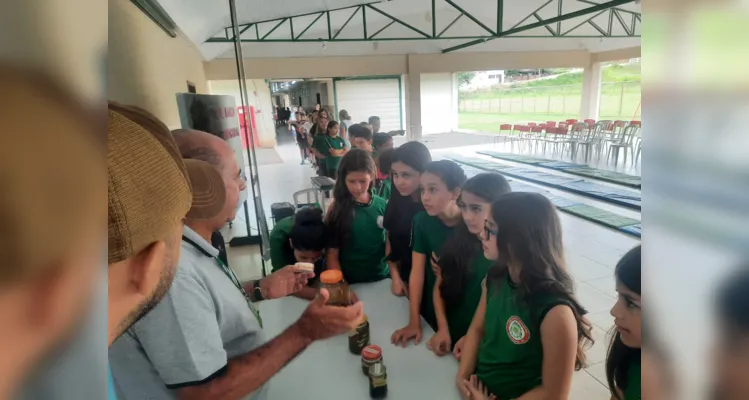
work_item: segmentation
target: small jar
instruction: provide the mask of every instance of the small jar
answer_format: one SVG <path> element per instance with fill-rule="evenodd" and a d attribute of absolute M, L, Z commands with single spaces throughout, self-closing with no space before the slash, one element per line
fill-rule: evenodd
<path fill-rule="evenodd" d="M 367 345 L 362 349 L 361 354 L 361 361 L 362 371 L 365 376 L 369 376 L 369 369 L 372 365 L 383 362 L 382 350 L 379 346 L 375 345 Z"/>
<path fill-rule="evenodd" d="M 327 305 L 341 306 L 345 307 L 351 304 L 348 285 L 343 278 L 343 273 L 339 270 L 326 270 L 320 274 L 320 281 L 318 289 L 326 289 L 329 294 Z"/>
<path fill-rule="evenodd" d="M 351 353 L 357 355 L 361 354 L 363 348 L 370 344 L 370 327 L 366 315 L 363 315 L 362 321 L 356 329 L 350 331 L 348 336 L 349 344 L 349 349 Z"/>
<path fill-rule="evenodd" d="M 376 363 L 370 366 L 368 374 L 369 376 L 369 387 L 370 397 L 374 399 L 381 399 L 387 397 L 388 388 L 387 387 L 387 374 L 385 365 L 381 363 Z"/>

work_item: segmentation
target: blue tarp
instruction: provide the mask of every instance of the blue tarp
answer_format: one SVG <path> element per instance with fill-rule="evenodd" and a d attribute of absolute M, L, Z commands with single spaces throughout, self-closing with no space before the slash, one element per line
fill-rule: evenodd
<path fill-rule="evenodd" d="M 590 221 L 610 228 L 617 229 L 624 233 L 638 237 L 640 237 L 640 223 L 636 224 L 637 229 L 629 231 L 614 225 L 614 222 L 625 217 L 623 217 L 605 210 L 598 209 L 592 206 L 587 206 L 575 200 L 555 195 L 544 189 L 518 181 L 511 179 L 507 179 L 513 191 L 533 192 L 540 193 L 547 197 L 560 211 L 572 214 Z M 462 163 L 462 167 L 468 179 L 480 173 L 486 173 L 487 170 L 464 163 L 456 158 L 454 159 Z M 485 165 L 487 169 L 493 167 L 494 162 L 488 161 L 483 163 L 471 163 L 474 165 Z M 586 212 L 581 214 L 580 206 L 585 206 Z M 633 219 L 633 222 L 640 222 Z"/>
<path fill-rule="evenodd" d="M 567 191 L 614 204 L 634 209 L 641 210 L 641 193 L 630 190 L 616 188 L 578 178 L 570 178 L 521 167 L 511 167 L 489 160 L 457 156 L 447 156 L 458 162 L 484 169 L 498 172 L 505 175 L 561 190 Z"/>
<path fill-rule="evenodd" d="M 641 224 L 635 224 L 637 225 L 633 225 L 625 227 L 619 228 L 620 231 L 627 233 L 634 236 L 641 237 L 641 232 L 642 228 Z"/>

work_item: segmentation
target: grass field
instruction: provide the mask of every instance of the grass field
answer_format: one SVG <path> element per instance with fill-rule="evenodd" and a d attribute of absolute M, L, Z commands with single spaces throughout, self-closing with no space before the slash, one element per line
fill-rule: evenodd
<path fill-rule="evenodd" d="M 472 92 L 461 92 L 459 104 L 459 128 L 481 131 L 494 132 L 500 123 L 510 123 L 543 122 L 549 120 L 557 121 L 578 117 L 582 96 L 582 72 L 572 72 L 550 79 L 514 84 L 504 87 Z M 607 66 L 602 71 L 602 79 L 599 115 L 599 119 L 623 120 L 640 119 L 640 102 L 641 98 L 640 67 L 639 63 Z"/>

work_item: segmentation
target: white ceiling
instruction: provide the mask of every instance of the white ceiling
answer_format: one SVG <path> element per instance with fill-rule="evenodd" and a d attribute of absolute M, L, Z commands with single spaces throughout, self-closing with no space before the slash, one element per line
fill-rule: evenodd
<path fill-rule="evenodd" d="M 330 42 L 324 47 L 318 42 L 297 42 L 243 43 L 244 58 L 267 57 L 290 57 L 440 53 L 443 49 L 472 41 L 469 39 L 450 40 L 415 40 L 364 42 Z M 196 44 L 206 60 L 235 57 L 231 43 L 204 43 L 210 37 L 224 37 L 224 28 L 231 25 L 227 0 L 157 0 L 188 38 Z M 640 46 L 640 37 L 608 38 L 552 38 L 544 26 L 518 33 L 522 38 L 499 38 L 458 51 L 464 52 L 585 50 L 595 52 Z M 242 24 L 348 7 L 374 1 L 368 0 L 236 0 L 238 20 Z M 559 10 L 559 0 L 504 0 L 503 15 L 503 30 L 537 22 L 535 16 L 523 21 L 534 9 L 542 19 L 557 17 Z M 431 0 L 395 0 L 376 3 L 377 8 L 424 32 L 431 33 Z M 497 29 L 497 0 L 452 0 L 460 7 L 491 29 Z M 464 15 L 446 32 L 445 36 L 481 36 L 489 33 Z M 460 13 L 443 0 L 436 0 L 436 29 L 439 33 Z M 379 34 L 377 38 L 418 37 L 420 35 L 397 22 Z M 361 38 L 363 29 L 360 11 L 339 34 L 339 38 Z M 391 21 L 385 16 L 368 10 L 366 17 L 367 30 L 370 36 Z M 302 39 L 327 38 L 327 19 L 323 16 L 303 34 Z M 330 12 L 333 35 L 353 13 L 354 8 Z M 561 4 L 563 14 L 581 10 L 593 5 L 576 0 L 564 0 Z M 311 15 L 292 18 L 296 36 L 318 16 Z M 270 34 L 266 39 L 288 39 L 291 33 L 288 20 Z M 559 27 L 564 33 L 595 14 L 591 14 L 560 22 Z M 584 24 L 569 34 L 577 36 L 601 35 L 591 24 Z M 592 20 L 606 31 L 609 24 L 609 13 L 605 12 Z M 258 24 L 257 31 L 261 37 L 277 25 L 277 21 Z M 612 35 L 626 35 L 625 30 L 615 18 L 612 25 Z M 640 5 L 633 2 L 617 7 L 624 10 L 641 13 Z M 255 27 L 251 27 L 242 37 L 256 39 Z M 621 13 L 626 23 L 630 22 L 631 14 Z M 635 34 L 640 33 L 640 20 L 635 25 Z M 602 3 L 608 0 L 586 0 L 597 3 Z"/>

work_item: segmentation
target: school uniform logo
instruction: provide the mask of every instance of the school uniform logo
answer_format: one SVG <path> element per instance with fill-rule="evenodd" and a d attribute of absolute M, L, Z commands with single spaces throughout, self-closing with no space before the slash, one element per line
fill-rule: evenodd
<path fill-rule="evenodd" d="M 377 225 L 380 229 L 384 229 L 384 217 L 382 216 L 378 216 L 377 219 Z"/>
<path fill-rule="evenodd" d="M 508 336 L 514 344 L 523 344 L 529 341 L 530 336 L 530 332 L 527 327 L 520 318 L 516 316 L 511 316 L 513 317 L 509 318 L 506 324 L 506 329 Z"/>

